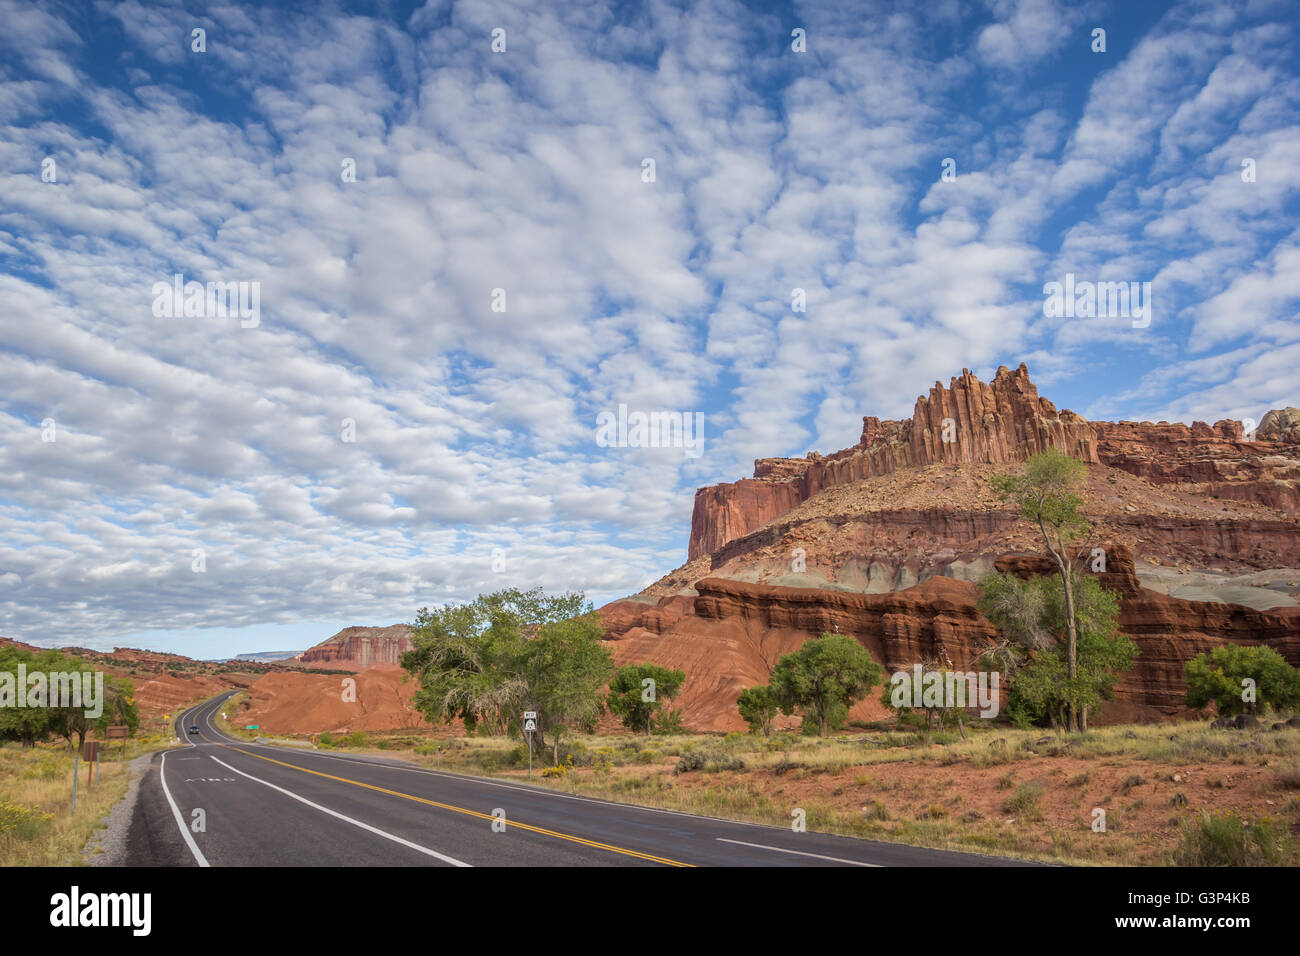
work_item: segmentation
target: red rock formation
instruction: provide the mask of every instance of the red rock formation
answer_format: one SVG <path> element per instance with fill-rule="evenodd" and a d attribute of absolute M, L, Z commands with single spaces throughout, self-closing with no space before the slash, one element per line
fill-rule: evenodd
<path fill-rule="evenodd" d="M 1058 448 L 1091 465 L 1080 491 L 1092 538 L 1109 541 L 1103 585 L 1120 593 L 1121 629 L 1137 641 L 1142 655 L 1101 718 L 1149 719 L 1183 713 L 1183 669 L 1191 656 L 1227 642 L 1266 643 L 1300 665 L 1300 606 L 1265 611 L 1217 602 L 1181 600 L 1141 587 L 1133 556 L 1141 554 L 1144 564 L 1239 573 L 1300 567 L 1300 411 L 1270 412 L 1252 440 L 1240 423 L 1091 422 L 1040 397 L 1023 364 L 1014 372 L 1002 367 L 988 385 L 967 372 L 917 399 L 911 420 L 864 419 L 859 444 L 830 455 L 758 459 L 753 478 L 700 489 L 696 494 L 688 563 L 646 590 L 639 599 L 615 602 L 602 610 L 615 656 L 620 662 L 647 660 L 687 671 L 682 703 L 688 725 L 701 729 L 740 729 L 734 701 L 741 688 L 765 681 L 779 656 L 830 629 L 852 634 L 891 670 L 937 656 L 968 667 L 992 637 L 992 627 L 977 612 L 975 580 L 994 567 L 1026 574 L 1054 571 L 1041 553 L 1041 536 L 992 492 L 991 476 L 1045 448 Z M 864 702 L 856 716 L 879 716 L 878 705 Z"/>
<path fill-rule="evenodd" d="M 297 660 L 315 667 L 346 669 L 362 669 L 377 664 L 400 664 L 401 656 L 412 648 L 411 629 L 405 625 L 395 625 L 387 627 L 349 627 L 299 655 Z"/>
<path fill-rule="evenodd" d="M 1105 464 L 1158 484 L 1180 485 L 1207 497 L 1256 502 L 1284 512 L 1300 511 L 1300 428 L 1284 412 L 1268 413 L 1255 441 L 1244 438 L 1241 422 L 1223 420 L 1214 425 L 1119 422 L 1091 422 L 1040 397 L 1023 364 L 1013 372 L 1002 366 L 988 385 L 966 370 L 946 388 L 938 383 L 917 400 L 911 420 L 886 421 L 866 416 L 859 444 L 826 457 L 811 452 L 805 459 L 757 459 L 753 478 L 701 488 L 696 492 L 688 553 L 690 559 L 711 554 L 828 488 L 905 468 L 937 464 L 1005 463 L 1019 461 L 1052 446 L 1091 464 Z"/>
<path fill-rule="evenodd" d="M 983 383 L 967 369 L 946 388 L 936 381 L 928 396 L 918 396 L 910 421 L 882 421 L 873 417 L 864 418 L 862 437 L 858 445 L 826 457 L 810 455 L 805 459 L 762 459 L 755 462 L 755 478 L 703 488 L 696 492 L 689 549 L 691 559 L 714 551 L 829 487 L 909 467 L 941 463 L 1003 463 L 1023 460 L 1052 446 L 1090 463 L 1097 463 L 1095 432 L 1087 420 L 1040 397 L 1024 363 L 1014 372 L 1002 366 L 991 383 Z"/>
<path fill-rule="evenodd" d="M 1209 497 L 1258 502 L 1281 511 L 1294 512 L 1300 508 L 1300 448 L 1294 443 L 1244 438 L 1241 422 L 1219 421 L 1212 428 L 1201 421 L 1192 425 L 1157 423 L 1115 422 L 1093 422 L 1098 438 L 1098 454 L 1101 462 L 1156 484 L 1175 484 Z"/>
<path fill-rule="evenodd" d="M 738 730 L 744 728 L 734 704 L 741 689 L 766 682 L 778 658 L 824 632 L 854 635 L 889 672 L 907 669 L 920 659 L 949 659 L 955 668 L 970 669 L 996 638 L 996 629 L 977 611 L 978 588 L 972 583 L 936 576 L 909 589 L 879 594 L 779 587 L 713 578 L 698 581 L 696 598 L 668 597 L 654 605 L 625 599 L 602 608 L 611 648 L 618 663 L 649 661 L 686 670 L 688 677 L 679 700 L 688 726 L 698 730 Z M 1140 587 L 1131 556 L 1123 547 L 1109 546 L 1102 584 L 1120 593 L 1120 629 L 1138 643 L 1140 657 L 1118 686 L 1115 701 L 1104 704 L 1098 721 L 1164 718 L 1186 713 L 1184 667 L 1193 656 L 1226 643 L 1267 644 L 1300 667 L 1300 607 L 1258 611 L 1237 605 L 1179 600 Z M 1010 554 L 997 559 L 998 568 L 1025 575 L 1056 572 L 1049 559 L 1032 554 Z M 881 709 L 869 700 L 854 710 L 855 717 L 880 717 Z"/>

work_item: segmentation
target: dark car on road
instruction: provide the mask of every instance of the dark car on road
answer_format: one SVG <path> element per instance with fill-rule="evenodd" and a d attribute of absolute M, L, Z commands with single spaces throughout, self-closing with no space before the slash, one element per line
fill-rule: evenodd
<path fill-rule="evenodd" d="M 191 725 L 188 732 L 190 734 L 198 734 L 198 729 L 197 725 Z"/>

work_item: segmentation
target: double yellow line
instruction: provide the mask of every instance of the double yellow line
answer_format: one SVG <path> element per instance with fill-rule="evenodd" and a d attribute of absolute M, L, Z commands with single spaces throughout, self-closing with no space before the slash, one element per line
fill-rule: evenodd
<path fill-rule="evenodd" d="M 348 778 L 309 769 L 226 744 L 228 749 L 298 771 L 446 810 L 489 821 L 500 819 L 491 815 L 390 789 Z M 508 826 L 607 851 L 675 867 L 693 867 L 691 864 L 620 847 L 510 820 Z"/>

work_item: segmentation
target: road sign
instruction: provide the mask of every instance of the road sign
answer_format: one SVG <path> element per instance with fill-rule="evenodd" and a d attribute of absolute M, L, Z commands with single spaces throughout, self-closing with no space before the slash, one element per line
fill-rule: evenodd
<path fill-rule="evenodd" d="M 526 719 L 524 725 L 524 732 L 532 732 L 536 731 L 536 721 L 533 719 Z"/>
<path fill-rule="evenodd" d="M 246 729 L 253 730 L 255 729 L 259 729 L 259 725 L 246 725 Z"/>
<path fill-rule="evenodd" d="M 130 728 L 126 725 L 112 725 L 106 728 L 106 738 L 110 740 L 115 739 L 124 739 L 128 737 Z"/>
<path fill-rule="evenodd" d="M 522 714 L 525 720 L 535 720 L 537 717 L 537 713 L 534 711 L 526 711 Z"/>

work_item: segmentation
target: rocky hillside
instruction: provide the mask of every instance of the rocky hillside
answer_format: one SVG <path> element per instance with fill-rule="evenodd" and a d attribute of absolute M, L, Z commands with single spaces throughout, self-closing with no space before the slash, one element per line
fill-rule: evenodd
<path fill-rule="evenodd" d="M 1108 557 L 1107 584 L 1121 593 L 1122 627 L 1138 641 L 1143 656 L 1102 719 L 1158 718 L 1182 712 L 1182 666 L 1193 654 L 1224 641 L 1266 641 L 1300 665 L 1300 414 L 1291 409 L 1268 413 L 1252 439 L 1240 423 L 1092 422 L 1041 397 L 1024 364 L 983 383 L 968 371 L 918 398 L 910 420 L 865 419 L 859 444 L 832 454 L 758 460 L 753 478 L 702 488 L 696 494 L 687 563 L 641 593 L 601 609 L 617 660 L 649 660 L 687 670 L 682 700 L 688 725 L 701 729 L 740 729 L 734 703 L 741 688 L 765 681 L 776 658 L 827 629 L 853 634 L 891 669 L 907 667 L 922 657 L 946 657 L 959 664 L 974 660 L 993 632 L 975 608 L 977 580 L 999 567 L 1032 568 L 1038 535 L 993 494 L 989 480 L 1049 446 L 1059 448 L 1091 465 L 1082 495 L 1091 530 L 1085 550 L 1101 546 Z M 877 716 L 877 704 L 863 703 L 856 716 Z"/>

